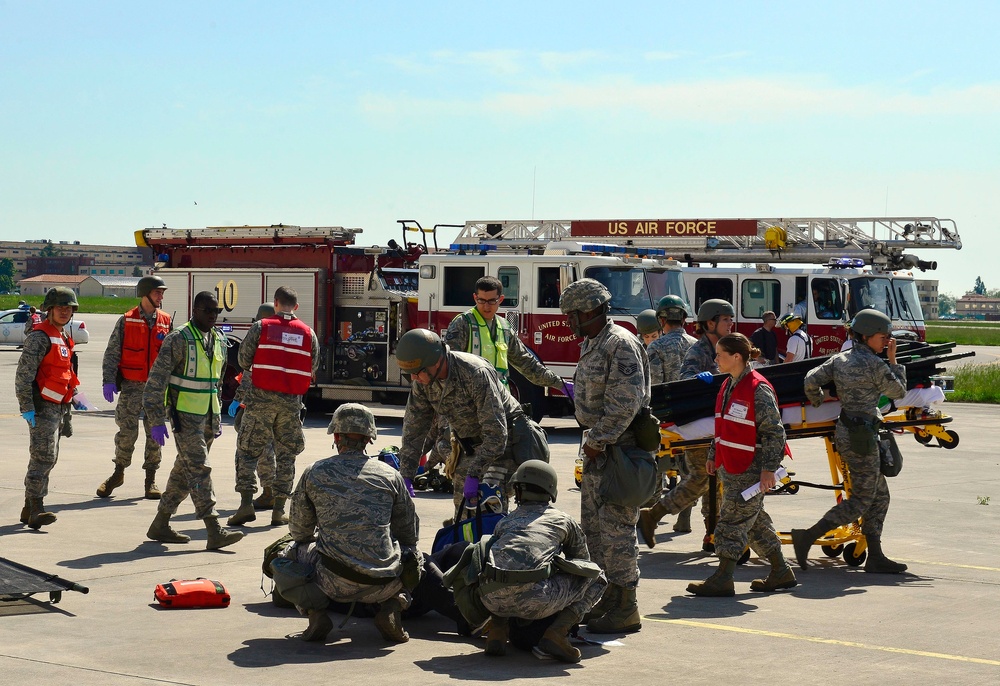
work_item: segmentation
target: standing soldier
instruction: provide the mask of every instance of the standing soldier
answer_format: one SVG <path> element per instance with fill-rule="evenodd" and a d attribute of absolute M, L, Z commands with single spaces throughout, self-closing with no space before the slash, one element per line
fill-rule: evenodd
<path fill-rule="evenodd" d="M 80 382 L 74 371 L 74 341 L 64 335 L 64 328 L 79 307 L 74 292 L 67 287 L 53 287 L 46 293 L 42 306 L 48 317 L 26 337 L 18 363 L 15 379 L 15 392 L 22 416 L 29 425 L 29 462 L 25 481 L 25 503 L 20 516 L 21 522 L 36 530 L 56 521 L 56 514 L 44 510 L 43 499 L 47 496 L 49 476 L 58 458 L 60 436 L 70 436 L 72 432 L 71 419 L 72 399 Z"/>
<path fill-rule="evenodd" d="M 194 297 L 192 318 L 185 326 L 167 335 L 150 372 L 143 395 L 143 409 L 152 427 L 150 431 L 152 438 L 162 447 L 169 436 L 165 421 L 169 410 L 175 434 L 177 455 L 154 519 L 146 534 L 149 539 L 166 543 L 187 543 L 191 538 L 172 529 L 168 522 L 181 503 L 190 494 L 198 518 L 204 521 L 207 531 L 207 549 L 219 549 L 239 541 L 244 533 L 223 529 L 219 523 L 208 457 L 214 438 L 221 433 L 221 409 L 219 396 L 227 355 L 226 339 L 214 326 L 221 311 L 216 296 L 211 291 L 201 291 Z"/>
<path fill-rule="evenodd" d="M 608 318 L 611 295 L 606 286 L 593 279 L 585 278 L 567 285 L 560 297 L 560 309 L 566 315 L 568 327 L 576 337 L 583 337 L 579 362 L 574 376 L 576 420 L 588 430 L 582 449 L 585 454 L 581 490 L 581 521 L 592 557 L 605 571 L 609 585 L 601 601 L 591 612 L 587 628 L 594 633 L 626 633 L 642 628 L 636 598 L 639 576 L 636 531 L 639 508 L 608 502 L 601 497 L 602 483 L 612 447 L 618 447 L 628 455 L 650 455 L 636 446 L 636 437 L 631 424 L 650 400 L 650 380 L 647 356 L 635 336 Z"/>
<path fill-rule="evenodd" d="M 274 499 L 270 524 L 276 526 L 286 524 L 285 503 L 291 494 L 295 475 L 295 459 L 305 448 L 300 414 L 303 397 L 310 387 L 319 365 L 320 347 L 316 333 L 293 313 L 298 307 L 297 294 L 292 288 L 283 286 L 275 290 L 274 301 L 275 314 L 252 324 L 239 349 L 239 364 L 252 372 L 251 387 L 246 394 L 245 409 L 237 444 L 236 489 L 241 495 L 241 506 L 227 522 L 232 527 L 256 520 L 253 498 L 256 487 L 256 470 L 259 460 L 265 457 L 272 444 L 275 455 L 275 476 L 272 488 Z"/>
<path fill-rule="evenodd" d="M 400 369 L 413 380 L 405 411 L 400 453 L 401 472 L 411 487 L 424 441 L 438 416 L 448 423 L 460 446 L 461 451 L 454 475 L 456 514 L 463 498 L 471 502 L 478 498 L 480 481 L 484 481 L 504 492 L 504 483 L 516 464 L 532 458 L 548 460 L 548 449 L 542 429 L 525 416 L 523 410 L 500 380 L 495 369 L 482 358 L 471 354 L 451 351 L 434 332 L 424 329 L 412 329 L 398 340 L 396 355 Z"/>
<path fill-rule="evenodd" d="M 648 351 L 649 346 L 662 335 L 661 324 L 654 309 L 647 309 L 639 313 L 636 319 L 637 337 L 641 345 Z"/>
<path fill-rule="evenodd" d="M 649 547 L 655 546 L 655 526 L 665 514 L 677 514 L 696 503 L 698 498 L 702 498 L 702 510 L 706 532 L 702 546 L 704 551 L 713 552 L 710 525 L 710 505 L 708 496 L 709 476 L 706 470 L 708 448 L 687 449 L 684 454 L 687 472 L 676 486 L 666 494 L 642 516 L 642 533 Z M 700 338 L 688 349 L 680 369 L 680 379 L 697 378 L 711 384 L 713 375 L 720 372 L 715 360 L 715 346 L 720 338 L 730 333 L 735 313 L 731 304 L 722 299 L 710 299 L 701 304 L 697 315 Z"/>
<path fill-rule="evenodd" d="M 146 437 L 145 442 L 143 468 L 145 472 L 145 498 L 156 500 L 162 495 L 155 483 L 155 474 L 161 463 L 161 448 L 151 437 L 149 418 L 142 413 L 142 397 L 149 372 L 166 335 L 172 330 L 171 318 L 160 309 L 166 288 L 164 281 L 159 276 L 146 276 L 139 280 L 137 287 L 140 304 L 127 312 L 118 320 L 110 336 L 103 360 L 103 396 L 108 403 L 113 402 L 115 394 L 120 392 L 115 417 L 119 429 L 115 437 L 114 472 L 97 488 L 97 496 L 107 499 L 124 481 L 124 470 L 131 464 L 141 417 Z"/>
<path fill-rule="evenodd" d="M 677 295 L 665 295 L 659 300 L 656 313 L 658 320 L 664 333 L 647 348 L 650 367 L 651 385 L 663 384 L 679 380 L 681 366 L 689 349 L 698 341 L 687 333 L 684 328 L 688 312 L 688 305 Z M 652 508 L 644 508 L 640 511 L 639 528 L 648 547 L 653 548 L 656 544 L 655 529 L 659 521 L 666 512 L 659 509 L 658 499 Z M 673 532 L 684 533 L 692 532 L 690 521 L 692 504 L 681 510 L 673 527 Z M 685 459 L 682 454 L 677 459 L 680 464 L 680 471 L 683 476 L 688 473 Z"/>

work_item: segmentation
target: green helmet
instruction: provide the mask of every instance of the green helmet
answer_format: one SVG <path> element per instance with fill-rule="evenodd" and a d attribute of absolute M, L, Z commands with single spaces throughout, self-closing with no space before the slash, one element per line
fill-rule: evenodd
<path fill-rule="evenodd" d="M 273 305 L 269 303 L 262 303 L 258 308 L 256 315 L 253 321 L 258 321 L 264 318 L 274 316 L 276 311 Z"/>
<path fill-rule="evenodd" d="M 640 335 L 656 333 L 661 328 L 655 311 L 651 309 L 646 309 L 638 314 L 636 322 L 637 330 Z"/>
<path fill-rule="evenodd" d="M 678 296 L 669 294 L 662 297 L 659 301 L 657 305 L 656 315 L 670 321 L 682 321 L 686 320 L 688 312 L 687 304 Z"/>
<path fill-rule="evenodd" d="M 561 293 L 559 304 L 561 310 L 565 315 L 573 311 L 586 312 L 594 310 L 611 300 L 611 293 L 601 282 L 590 278 L 583 278 L 568 285 Z"/>
<path fill-rule="evenodd" d="M 517 468 L 510 482 L 512 487 L 521 484 L 530 484 L 544 491 L 544 493 L 538 493 L 528 490 L 523 490 L 519 495 L 520 500 L 556 501 L 557 495 L 557 476 L 553 467 L 544 461 L 536 459 L 532 459 L 524 462 Z"/>
<path fill-rule="evenodd" d="M 141 298 L 146 296 L 151 292 L 159 288 L 166 288 L 166 285 L 162 278 L 158 276 L 145 276 L 140 279 L 137 285 L 137 297 Z"/>
<path fill-rule="evenodd" d="M 735 317 L 735 312 L 733 306 L 727 301 L 720 299 L 709 299 L 702 303 L 697 314 L 697 322 L 705 322 L 713 320 L 717 317 L 727 315 L 731 317 Z"/>
<path fill-rule="evenodd" d="M 850 323 L 851 330 L 865 336 L 869 336 L 881 333 L 889 335 L 891 331 L 891 321 L 889 317 L 881 311 L 869 308 L 859 311 Z"/>
<path fill-rule="evenodd" d="M 366 436 L 373 440 L 377 439 L 377 430 L 373 413 L 366 406 L 356 403 L 346 403 L 337 408 L 333 415 L 327 430 L 327 434 L 358 434 Z"/>
<path fill-rule="evenodd" d="M 396 358 L 399 366 L 403 373 L 414 374 L 425 368 L 432 366 L 445 354 L 446 348 L 439 335 L 426 329 L 413 329 L 408 331 L 399 339 L 396 349 Z"/>
<path fill-rule="evenodd" d="M 51 308 L 55 306 L 72 306 L 75 313 L 79 307 L 76 295 L 69 287 L 54 287 L 46 292 L 41 308 L 42 310 L 47 312 Z"/>

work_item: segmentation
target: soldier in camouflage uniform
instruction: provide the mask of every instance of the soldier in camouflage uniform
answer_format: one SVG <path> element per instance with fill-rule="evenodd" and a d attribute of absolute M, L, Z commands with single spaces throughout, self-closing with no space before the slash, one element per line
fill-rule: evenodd
<path fill-rule="evenodd" d="M 482 358 L 471 354 L 451 351 L 435 333 L 424 329 L 413 329 L 402 336 L 397 346 L 397 359 L 401 369 L 412 377 L 412 385 L 405 411 L 400 453 L 401 472 L 411 486 L 424 441 L 438 415 L 447 422 L 459 443 L 462 451 L 453 477 L 456 509 L 463 499 L 473 503 L 479 496 L 480 481 L 486 482 L 504 492 L 504 483 L 516 464 L 532 458 L 548 460 L 548 450 L 543 431 L 525 415 L 521 407 L 500 380 L 495 369 Z"/>
<path fill-rule="evenodd" d="M 557 499 L 557 476 L 552 466 L 537 460 L 529 460 L 518 467 L 511 480 L 519 506 L 496 525 L 489 548 L 489 559 L 483 571 L 480 600 L 492 616 L 485 652 L 490 655 L 504 655 L 509 634 L 509 618 L 537 620 L 556 615 L 537 646 L 542 650 L 563 662 L 580 662 L 580 651 L 569 644 L 568 633 L 597 602 L 607 585 L 606 577 L 590 560 L 586 539 L 582 529 L 573 518 L 549 504 Z M 556 555 L 578 563 L 579 568 L 590 570 L 591 576 L 567 573 L 551 566 Z"/>
<path fill-rule="evenodd" d="M 631 423 L 650 400 L 648 357 L 634 335 L 607 318 L 611 294 L 604 285 L 593 279 L 585 278 L 569 284 L 560 295 L 560 308 L 567 317 L 567 324 L 575 336 L 584 338 L 575 375 L 575 415 L 579 423 L 589 431 L 583 445 L 584 459 L 581 490 L 581 521 L 593 559 L 605 570 L 610 585 L 601 602 L 590 614 L 588 630 L 595 633 L 635 632 L 642 628 L 635 595 L 639 579 L 637 538 L 635 530 L 639 509 L 606 502 L 600 497 L 601 481 L 613 445 L 628 453 L 649 453 L 637 447 Z"/>
<path fill-rule="evenodd" d="M 681 365 L 689 349 L 696 343 L 697 339 L 687 334 L 684 329 L 688 306 L 679 296 L 667 295 L 660 299 L 656 312 L 663 334 L 649 345 L 647 351 L 650 367 L 651 385 L 663 384 L 679 380 Z M 658 491 L 653 507 L 640 509 L 639 528 L 648 547 L 652 548 L 656 545 L 655 530 L 659 521 L 666 512 L 658 509 L 654 514 L 653 509 L 659 501 L 660 494 Z M 673 531 L 680 533 L 691 533 L 690 517 L 692 506 L 688 505 L 678 515 L 677 520 L 673 526 Z M 666 459 L 676 460 L 677 468 L 682 477 L 688 473 L 686 461 L 683 454 Z M 665 469 L 665 459 L 660 461 L 661 468 Z"/>
<path fill-rule="evenodd" d="M 822 364 L 807 373 L 804 384 L 805 394 L 817 408 L 824 402 L 823 385 L 833 381 L 841 404 L 841 413 L 835 429 L 835 445 L 849 471 L 850 494 L 826 513 L 814 526 L 805 530 L 792 529 L 792 535 L 796 557 L 801 569 L 806 569 L 809 549 L 817 539 L 835 528 L 860 519 L 868 550 L 865 572 L 875 573 L 902 573 L 907 566 L 888 559 L 881 550 L 881 534 L 890 499 L 886 480 L 880 470 L 880 458 L 877 443 L 877 428 L 883 419 L 877 405 L 881 395 L 897 400 L 907 393 L 905 367 L 896 362 L 896 341 L 891 338 L 891 319 L 875 309 L 866 309 L 857 313 L 850 325 L 854 346 L 847 351 L 833 355 Z M 888 363 L 878 356 L 884 349 L 887 353 Z"/>
<path fill-rule="evenodd" d="M 244 534 L 222 528 L 219 523 L 208 457 L 214 438 L 222 433 L 219 395 L 227 356 L 225 337 L 214 326 L 221 311 L 213 292 L 203 291 L 194 296 L 192 319 L 183 327 L 168 334 L 150 371 L 143 396 L 143 409 L 151 425 L 151 437 L 162 447 L 169 436 L 165 421 L 169 412 L 175 436 L 177 454 L 154 519 L 147 533 L 149 539 L 167 543 L 187 543 L 191 538 L 172 529 L 168 521 L 180 505 L 190 494 L 198 518 L 204 521 L 207 531 L 207 549 L 219 549 L 239 541 Z"/>
<path fill-rule="evenodd" d="M 765 493 L 776 484 L 775 474 L 785 453 L 785 434 L 774 389 L 749 363 L 761 354 L 742 333 L 734 333 L 721 338 L 717 345 L 717 363 L 721 372 L 730 375 L 719 392 L 716 404 L 715 438 L 708 451 L 707 473 L 720 475 L 723 486 L 723 499 L 720 517 L 714 532 L 715 549 L 720 562 L 718 571 L 704 582 L 688 584 L 687 590 L 695 595 L 717 597 L 735 595 L 733 575 L 737 562 L 748 545 L 762 558 L 769 560 L 772 568 L 767 578 L 752 580 L 751 591 L 770 592 L 794 587 L 797 582 L 781 551 L 781 544 L 768 514 L 763 508 Z M 761 488 L 758 494 L 745 501 L 741 493 L 759 482 Z"/>
<path fill-rule="evenodd" d="M 648 518 L 644 518 L 644 537 L 647 530 L 651 532 L 656 528 L 648 525 L 648 521 L 657 522 L 666 514 L 678 514 L 702 497 L 702 512 L 706 531 L 702 547 L 707 553 L 714 550 L 711 540 L 712 532 L 710 528 L 710 500 L 708 496 L 709 476 L 705 467 L 708 455 L 707 447 L 685 450 L 685 461 L 688 472 L 674 488 L 661 498 L 660 502 L 650 508 Z M 697 318 L 700 339 L 690 347 L 684 358 L 680 371 L 680 379 L 697 378 L 712 384 L 712 376 L 719 372 L 715 359 L 715 346 L 720 338 L 730 333 L 735 313 L 731 304 L 718 298 L 704 301 L 699 309 Z M 655 543 L 655 538 L 646 538 L 648 544 Z"/>
<path fill-rule="evenodd" d="M 349 403 L 338 407 L 327 430 L 333 434 L 338 454 L 318 461 L 304 469 L 294 493 L 290 510 L 289 531 L 296 544 L 284 552 L 285 557 L 315 571 L 315 580 L 308 586 L 318 586 L 322 593 L 288 593 L 282 587 L 279 568 L 274 566 L 276 583 L 284 596 L 296 603 L 309 618 L 309 626 L 302 636 L 304 641 L 323 641 L 333 627 L 326 611 L 330 599 L 340 602 L 380 603 L 374 623 L 386 641 L 401 643 L 409 639 L 402 626 L 400 613 L 409 606 L 409 596 L 403 591 L 408 562 L 421 559 L 416 552 L 419 521 L 402 476 L 391 467 L 365 454 L 365 447 L 377 437 L 375 419 L 370 410 L 359 404 Z"/>
<path fill-rule="evenodd" d="M 661 326 L 655 310 L 651 309 L 647 309 L 639 313 L 636 318 L 637 338 L 639 342 L 647 352 L 650 346 L 662 335 Z"/>
<path fill-rule="evenodd" d="M 49 476 L 58 459 L 60 436 L 72 436 L 71 414 L 73 397 L 80 383 L 73 369 L 74 353 L 72 340 L 65 337 L 64 328 L 78 308 L 77 298 L 71 289 L 56 286 L 46 293 L 42 308 L 47 313 L 45 321 L 38 325 L 26 336 L 15 374 L 15 393 L 22 416 L 29 425 L 29 461 L 25 481 L 25 502 L 19 520 L 33 529 L 54 523 L 57 519 L 54 513 L 45 511 L 43 501 L 48 491 Z"/>
<path fill-rule="evenodd" d="M 157 276 L 145 276 L 138 282 L 137 291 L 140 301 L 139 305 L 119 318 L 110 336 L 103 358 L 102 370 L 104 399 L 109 403 L 114 401 L 114 395 L 120 392 L 114 418 L 119 429 L 115 436 L 114 472 L 97 488 L 97 496 L 104 498 L 109 497 L 114 489 L 124 484 L 124 471 L 131 464 L 141 419 L 145 435 L 143 470 L 146 476 L 144 490 L 146 499 L 159 500 L 161 493 L 155 482 L 155 475 L 161 463 L 161 448 L 150 435 L 151 424 L 142 412 L 142 399 L 146 378 L 164 338 L 172 329 L 171 317 L 160 309 L 166 288 L 163 279 Z"/>
<path fill-rule="evenodd" d="M 319 341 L 314 331 L 295 317 L 294 311 L 298 306 L 296 291 L 287 287 L 278 287 L 274 297 L 275 316 L 253 323 L 240 346 L 238 359 L 242 368 L 252 370 L 252 385 L 244 400 L 246 406 L 238 438 L 236 461 L 236 491 L 241 494 L 241 506 L 227 522 L 233 527 L 256 520 L 253 497 L 257 487 L 255 474 L 258 463 L 273 445 L 276 472 L 272 487 L 274 498 L 270 525 L 277 526 L 287 523 L 285 504 L 294 484 L 295 459 L 305 448 L 300 413 L 304 391 L 318 369 L 320 358 Z M 262 333 L 266 326 L 268 332 L 277 331 L 274 338 L 262 341 Z"/>

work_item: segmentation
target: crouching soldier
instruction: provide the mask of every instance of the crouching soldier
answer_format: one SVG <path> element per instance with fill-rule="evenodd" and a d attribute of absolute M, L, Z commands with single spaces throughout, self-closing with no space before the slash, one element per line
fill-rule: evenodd
<path fill-rule="evenodd" d="M 539 460 L 529 460 L 519 466 L 511 481 L 518 506 L 510 515 L 499 522 L 490 541 L 480 584 L 480 600 L 491 616 L 485 652 L 489 655 L 505 655 L 511 618 L 541 620 L 554 615 L 554 619 L 537 645 L 540 650 L 563 662 L 575 663 L 581 660 L 580 651 L 569 643 L 568 633 L 598 601 L 607 585 L 607 580 L 598 566 L 591 562 L 583 529 L 573 518 L 550 504 L 556 501 L 557 479 L 555 470 L 548 464 Z"/>
<path fill-rule="evenodd" d="M 333 434 L 337 455 L 317 461 L 303 471 L 290 503 L 289 532 L 296 543 L 271 564 L 277 590 L 309 618 L 308 627 L 301 637 L 305 641 L 324 641 L 334 626 L 326 611 L 331 599 L 343 603 L 379 603 L 375 624 L 384 639 L 398 644 L 410 638 L 402 626 L 401 612 L 410 605 L 406 590 L 418 585 L 421 556 L 416 553 L 419 521 L 401 474 L 390 466 L 365 454 L 365 447 L 377 437 L 374 415 L 361 404 L 347 403 L 336 410 L 327 431 Z"/>

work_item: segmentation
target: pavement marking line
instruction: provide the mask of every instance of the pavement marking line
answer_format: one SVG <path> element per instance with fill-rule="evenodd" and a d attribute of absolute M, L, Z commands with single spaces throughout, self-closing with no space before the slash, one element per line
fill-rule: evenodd
<path fill-rule="evenodd" d="M 994 567 L 971 565 L 952 563 L 905 559 L 904 561 L 912 564 L 929 565 L 941 566 L 975 570 L 982 571 L 1000 572 L 1000 568 Z"/>
<path fill-rule="evenodd" d="M 794 640 L 849 647 L 908 655 L 996 666 L 1000 666 L 1000 660 L 994 660 L 933 652 L 866 644 L 855 642 L 753 629 L 679 619 L 661 619 L 647 616 L 643 616 L 644 620 L 688 626 L 696 628 L 703 628 Z"/>

